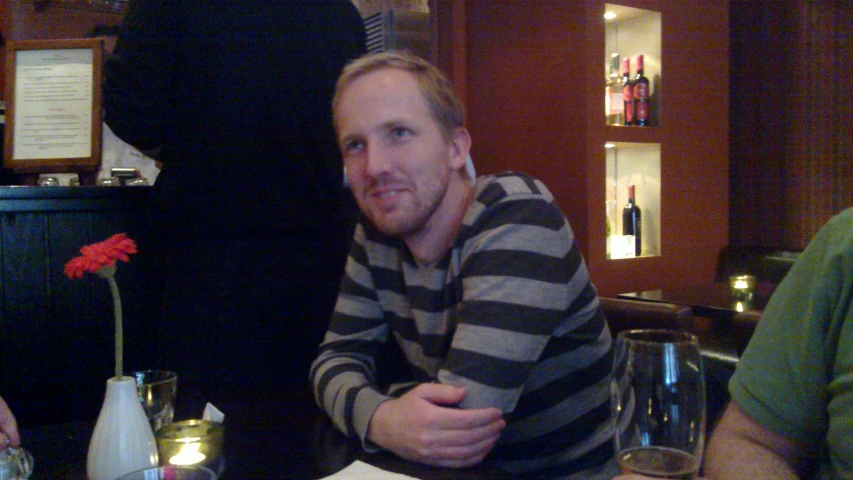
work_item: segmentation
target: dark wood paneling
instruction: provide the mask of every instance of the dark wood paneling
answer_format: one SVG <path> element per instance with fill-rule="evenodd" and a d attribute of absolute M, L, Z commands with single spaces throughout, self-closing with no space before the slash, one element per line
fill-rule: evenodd
<path fill-rule="evenodd" d="M 730 231 L 731 243 L 797 250 L 804 248 L 821 226 L 833 215 L 853 204 L 853 101 L 850 71 L 853 66 L 853 3 L 848 0 L 785 0 L 774 2 L 755 0 L 731 0 L 731 31 L 731 192 Z"/>
<path fill-rule="evenodd" d="M 77 255 L 83 245 L 103 240 L 115 233 L 125 232 L 138 243 L 139 251 L 128 263 L 120 262 L 116 278 L 119 285 L 123 307 L 126 371 L 148 368 L 152 365 L 156 312 L 160 293 L 156 257 L 149 234 L 147 208 L 148 188 L 76 188 L 40 189 L 36 187 L 0 188 L 0 247 L 2 304 L 0 308 L 0 374 L 0 390 L 23 426 L 92 419 L 97 415 L 105 393 L 105 382 L 114 372 L 114 323 L 112 299 L 107 282 L 91 274 L 74 282 L 63 275 L 64 264 Z"/>

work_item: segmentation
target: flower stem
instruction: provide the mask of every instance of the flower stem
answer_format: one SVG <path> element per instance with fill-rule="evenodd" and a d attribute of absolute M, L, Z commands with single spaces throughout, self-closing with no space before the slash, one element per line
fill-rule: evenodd
<path fill-rule="evenodd" d="M 113 298 L 115 322 L 115 369 L 116 379 L 120 380 L 123 375 L 123 336 L 121 300 L 117 284 L 112 275 L 107 278 Z"/>

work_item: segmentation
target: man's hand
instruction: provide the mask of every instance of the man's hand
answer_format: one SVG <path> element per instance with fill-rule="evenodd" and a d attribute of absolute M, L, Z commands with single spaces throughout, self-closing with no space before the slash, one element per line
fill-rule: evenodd
<path fill-rule="evenodd" d="M 431 465 L 456 468 L 471 466 L 480 463 L 496 443 L 506 423 L 502 418 L 502 413 L 499 408 L 465 409 L 451 408 L 463 400 L 466 392 L 464 388 L 438 384 L 421 384 L 399 398 L 384 402 L 376 409 L 369 424 L 368 439 L 377 444 L 406 459 Z"/>

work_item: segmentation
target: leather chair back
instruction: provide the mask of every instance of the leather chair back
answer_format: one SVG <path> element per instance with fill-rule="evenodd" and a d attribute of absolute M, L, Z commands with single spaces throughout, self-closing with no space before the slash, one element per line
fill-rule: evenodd
<path fill-rule="evenodd" d="M 603 311 L 614 339 L 622 330 L 639 329 L 665 329 L 683 331 L 690 331 L 693 327 L 693 318 L 692 310 L 687 306 L 668 303 L 650 302 L 604 297 L 600 298 Z"/>
<path fill-rule="evenodd" d="M 738 356 L 742 355 L 760 319 L 761 312 L 747 310 L 747 311 L 736 313 L 732 319 L 732 337 Z"/>

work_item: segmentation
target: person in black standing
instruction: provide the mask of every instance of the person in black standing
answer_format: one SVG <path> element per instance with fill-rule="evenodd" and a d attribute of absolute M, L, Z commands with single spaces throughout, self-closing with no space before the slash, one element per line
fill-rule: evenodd
<path fill-rule="evenodd" d="M 158 334 L 157 367 L 176 371 L 184 384 L 253 386 L 271 383 L 307 381 L 309 365 L 331 316 L 357 210 L 344 187 L 342 167 L 333 129 L 330 104 L 335 82 L 345 63 L 365 52 L 365 33 L 361 18 L 350 0 L 196 0 L 185 2 L 166 0 L 137 0 L 131 3 L 120 29 L 116 47 L 105 66 L 104 97 L 105 121 L 117 136 L 163 164 L 152 194 L 152 220 L 158 247 L 162 249 L 163 299 Z"/>

